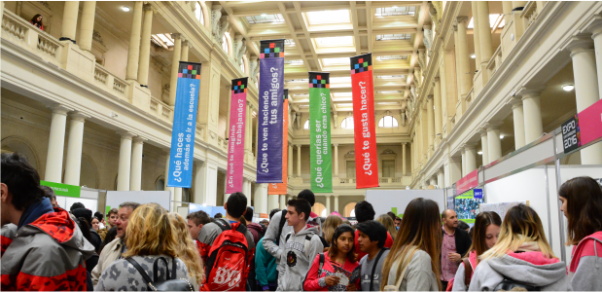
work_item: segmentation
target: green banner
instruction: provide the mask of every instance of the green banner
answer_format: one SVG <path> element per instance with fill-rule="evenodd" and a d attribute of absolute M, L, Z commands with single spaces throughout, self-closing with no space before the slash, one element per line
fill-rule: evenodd
<path fill-rule="evenodd" d="M 310 151 L 311 183 L 311 190 L 315 193 L 332 193 L 332 163 L 331 144 L 330 121 L 330 94 L 329 73 L 321 72 L 309 72 L 309 105 Z"/>
<path fill-rule="evenodd" d="M 41 180 L 40 183 L 42 185 L 47 186 L 53 189 L 56 196 L 70 197 L 74 197 L 78 198 L 80 197 L 81 187 L 79 186 L 70 185 L 52 182 L 46 181 Z"/>

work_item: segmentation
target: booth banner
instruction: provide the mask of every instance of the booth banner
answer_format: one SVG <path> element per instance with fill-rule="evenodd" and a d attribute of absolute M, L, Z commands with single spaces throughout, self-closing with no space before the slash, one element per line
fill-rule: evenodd
<path fill-rule="evenodd" d="M 287 195 L 288 163 L 288 129 L 289 119 L 288 110 L 289 106 L 288 93 L 288 89 L 284 89 L 283 118 L 284 116 L 283 127 L 283 137 L 282 174 L 282 183 L 272 183 L 268 185 L 268 195 Z"/>
<path fill-rule="evenodd" d="M 445 205 L 445 190 L 441 189 L 431 190 L 392 190 L 370 189 L 366 191 L 365 200 L 372 204 L 373 207 L 376 214 L 385 214 L 388 212 L 392 212 L 398 217 L 402 218 L 408 204 L 413 200 L 417 198 L 423 198 L 432 200 L 436 202 L 440 211 L 443 212 Z"/>
<path fill-rule="evenodd" d="M 244 148 L 246 119 L 247 87 L 248 77 L 232 80 L 232 94 L 231 98 L 229 132 L 228 153 L 228 162 L 226 182 L 226 194 L 231 194 L 237 192 L 242 192 L 243 173 L 244 163 Z"/>
<path fill-rule="evenodd" d="M 193 171 L 193 157 L 195 138 L 197 115 L 197 107 L 200 84 L 201 63 L 184 62 L 180 61 L 179 64 L 175 103 L 170 154 L 169 167 L 167 187 L 177 187 L 190 188 L 191 186 Z"/>
<path fill-rule="evenodd" d="M 325 72 L 309 72 L 309 113 L 310 147 L 311 189 L 314 193 L 333 193 L 332 182 L 332 161 L 331 144 L 330 121 L 330 92 L 329 73 Z"/>
<path fill-rule="evenodd" d="M 81 191 L 81 187 L 80 186 L 70 185 L 65 184 L 46 181 L 40 180 L 40 185 L 47 186 L 51 188 L 54 192 L 56 196 L 72 197 L 79 198 L 80 196 Z"/>
<path fill-rule="evenodd" d="M 260 42 L 260 67 L 259 90 L 259 104 L 257 154 L 257 170 L 256 183 L 282 183 L 282 161 L 283 125 L 282 121 L 283 107 L 284 62 L 284 39 L 278 40 L 266 40 Z"/>
<path fill-rule="evenodd" d="M 455 198 L 455 210 L 457 214 L 459 220 L 463 221 L 469 224 L 474 224 L 476 216 L 479 214 L 479 207 L 483 202 L 483 193 L 482 189 L 473 189 L 460 195 Z"/>
<path fill-rule="evenodd" d="M 471 172 L 457 182 L 456 187 L 456 193 L 458 194 L 462 194 L 469 190 L 478 186 L 478 169 Z"/>
<path fill-rule="evenodd" d="M 355 159 L 356 167 L 356 189 L 378 187 L 379 183 L 377 151 L 375 127 L 374 106 L 373 72 L 372 69 L 372 54 L 367 54 L 351 57 L 351 74 L 354 122 Z"/>

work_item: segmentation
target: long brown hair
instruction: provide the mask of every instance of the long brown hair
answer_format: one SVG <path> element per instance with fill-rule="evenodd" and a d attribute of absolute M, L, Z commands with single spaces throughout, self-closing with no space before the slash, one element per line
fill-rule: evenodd
<path fill-rule="evenodd" d="M 393 239 L 394 240 L 397 234 L 397 230 L 394 222 L 389 215 L 385 214 L 383 214 L 378 217 L 377 217 L 376 221 L 380 222 L 387 230 Z"/>
<path fill-rule="evenodd" d="M 576 177 L 564 183 L 559 190 L 559 195 L 567 200 L 566 212 L 568 223 L 568 238 L 567 245 L 576 245 L 585 237 L 602 230 L 602 190 L 599 184 L 593 179 L 589 177 Z"/>
<path fill-rule="evenodd" d="M 332 237 L 332 241 L 330 242 L 331 246 L 328 252 L 329 258 L 334 259 L 337 255 L 339 251 L 337 245 L 337 240 L 342 234 L 346 232 L 350 232 L 352 236 L 353 240 L 352 247 L 345 257 L 352 263 L 357 262 L 357 256 L 355 253 L 355 231 L 350 225 L 346 224 L 342 224 L 337 227 Z"/>
<path fill-rule="evenodd" d="M 524 243 L 535 242 L 544 256 L 548 258 L 556 258 L 546 238 L 541 219 L 535 211 L 530 207 L 523 204 L 520 204 L 511 208 L 507 213 L 502 224 L 498 241 L 496 245 L 481 255 L 478 259 L 485 260 L 492 258 L 498 258 L 506 255 L 508 251 L 517 251 Z"/>
<path fill-rule="evenodd" d="M 185 264 L 191 277 L 195 279 L 196 283 L 200 285 L 203 279 L 203 263 L 198 250 L 191 238 L 186 220 L 180 215 L 177 213 L 173 212 L 169 214 L 176 233 L 176 237 L 179 243 L 177 246 L 177 252 L 179 257 Z"/>
<path fill-rule="evenodd" d="M 389 273 L 393 265 L 400 259 L 407 264 L 412 260 L 404 260 L 415 247 L 428 253 L 431 258 L 431 267 L 437 281 L 439 290 L 441 290 L 441 284 L 439 280 L 440 272 L 441 236 L 442 236 L 440 215 L 438 205 L 433 200 L 421 198 L 416 198 L 409 203 L 404 213 L 403 223 L 404 228 L 400 228 L 393 245 L 385 260 L 382 273 L 382 277 L 380 290 L 382 291 L 387 284 L 389 279 Z M 398 267 L 396 277 L 400 277 L 404 267 Z"/>
<path fill-rule="evenodd" d="M 41 27 L 42 25 L 43 27 L 43 18 L 42 20 L 38 22 L 37 19 L 38 17 L 42 16 L 42 18 L 44 17 L 40 14 L 36 14 L 31 20 L 30 23 L 35 25 L 39 23 Z"/>
<path fill-rule="evenodd" d="M 341 217 L 335 215 L 332 215 L 328 216 L 323 224 L 323 228 L 324 238 L 329 244 L 332 240 L 333 236 L 336 229 L 339 225 L 343 224 L 343 221 Z"/>
<path fill-rule="evenodd" d="M 473 227 L 472 244 L 467 253 L 467 257 L 472 251 L 476 251 L 477 257 L 481 255 L 489 249 L 486 243 L 486 236 L 487 228 L 491 225 L 495 225 L 501 227 L 502 223 L 501 217 L 495 212 L 482 212 L 476 216 L 475 223 Z"/>

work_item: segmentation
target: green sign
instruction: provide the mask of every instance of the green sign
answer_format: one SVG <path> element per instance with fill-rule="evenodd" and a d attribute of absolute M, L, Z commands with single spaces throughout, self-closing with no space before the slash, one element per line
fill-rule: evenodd
<path fill-rule="evenodd" d="M 311 190 L 315 193 L 333 193 L 332 182 L 332 162 L 331 143 L 330 120 L 330 102 L 329 73 L 321 72 L 309 72 L 309 105 L 310 151 L 311 183 Z"/>
<path fill-rule="evenodd" d="M 395 215 L 396 213 L 396 216 L 402 219 L 403 219 L 403 213 L 397 213 L 397 207 L 392 207 L 391 209 L 391 213 L 392 211 Z"/>
<path fill-rule="evenodd" d="M 70 185 L 52 182 L 46 181 L 41 180 L 40 183 L 42 185 L 47 186 L 53 189 L 56 196 L 70 197 L 74 197 L 78 198 L 80 197 L 81 187 L 79 186 Z"/>

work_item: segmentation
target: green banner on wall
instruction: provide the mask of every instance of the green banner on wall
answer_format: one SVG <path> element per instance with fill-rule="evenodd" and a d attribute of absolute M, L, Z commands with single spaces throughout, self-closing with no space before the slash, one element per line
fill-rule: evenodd
<path fill-rule="evenodd" d="M 79 186 L 70 185 L 52 182 L 46 181 L 41 180 L 40 183 L 42 185 L 47 186 L 53 189 L 56 196 L 73 197 L 79 198 L 80 197 L 81 187 Z"/>
<path fill-rule="evenodd" d="M 315 193 L 332 193 L 332 162 L 331 143 L 330 120 L 330 94 L 329 73 L 321 72 L 309 72 L 309 105 L 310 151 L 311 183 L 311 190 Z"/>

